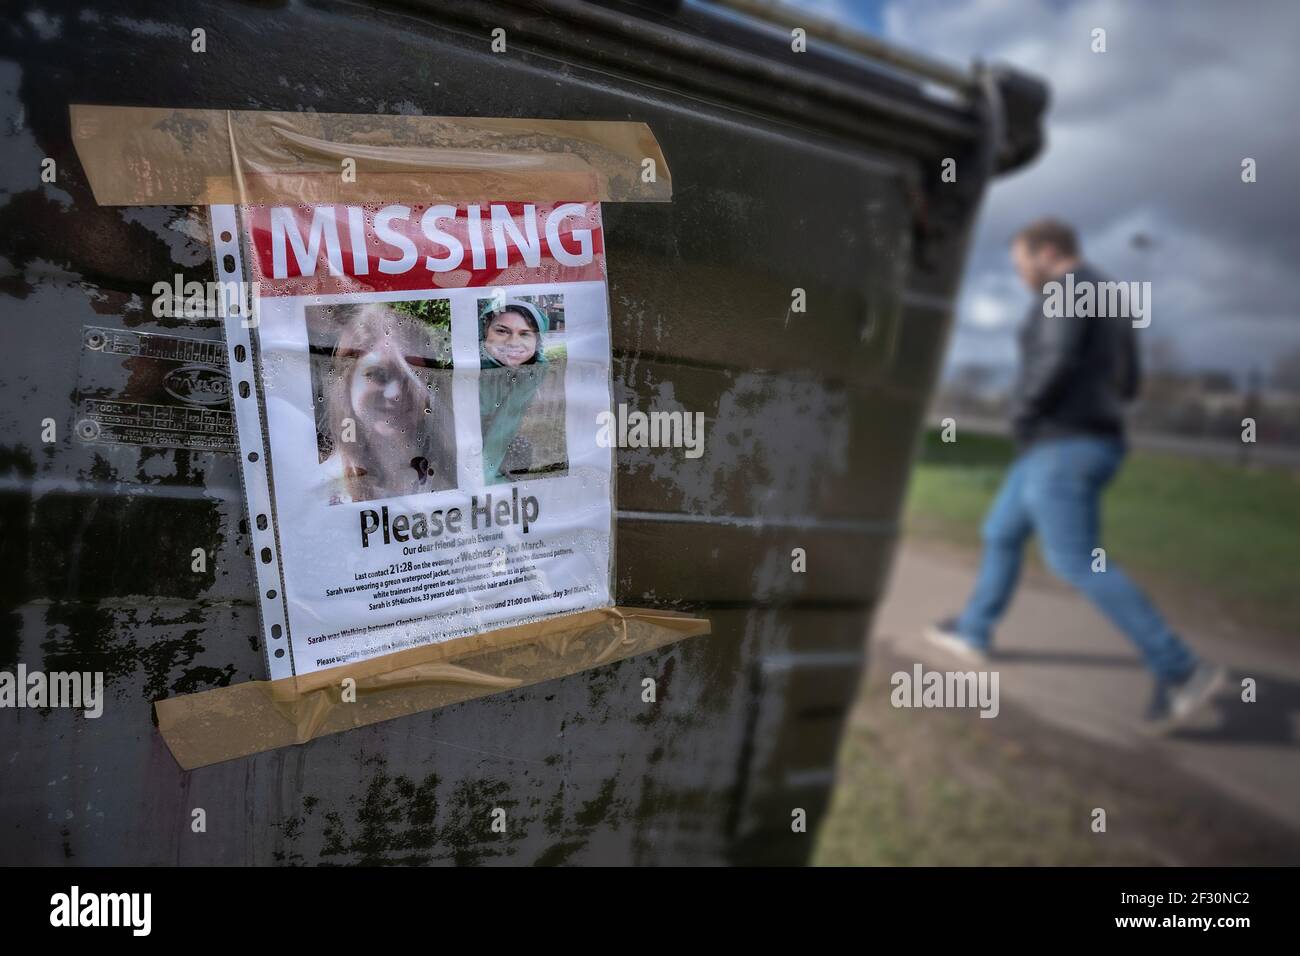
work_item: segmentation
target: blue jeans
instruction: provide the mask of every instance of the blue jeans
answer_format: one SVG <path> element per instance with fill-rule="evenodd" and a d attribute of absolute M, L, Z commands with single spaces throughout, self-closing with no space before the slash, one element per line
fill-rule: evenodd
<path fill-rule="evenodd" d="M 1094 549 L 1100 546 L 1101 494 L 1123 462 L 1125 451 L 1120 440 L 1095 437 L 1080 437 L 1046 441 L 1031 447 L 1014 462 L 985 520 L 982 531 L 984 550 L 976 587 L 958 621 L 957 630 L 964 638 L 985 649 L 990 644 L 993 627 L 1009 602 L 1020 574 L 1024 544 L 1036 531 L 1046 565 L 1058 577 L 1082 592 L 1139 650 L 1147 667 L 1158 680 L 1179 681 L 1193 670 L 1198 659 L 1170 629 L 1154 606 L 1121 569 L 1107 559 L 1104 571 L 1093 571 Z"/>

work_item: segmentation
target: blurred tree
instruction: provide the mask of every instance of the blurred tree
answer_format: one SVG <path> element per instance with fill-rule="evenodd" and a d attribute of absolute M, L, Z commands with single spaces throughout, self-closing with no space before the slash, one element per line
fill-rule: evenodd
<path fill-rule="evenodd" d="M 1280 389 L 1291 392 L 1300 393 L 1300 347 L 1276 359 L 1272 369 L 1270 377 L 1271 384 Z"/>
<path fill-rule="evenodd" d="M 413 316 L 444 332 L 450 333 L 451 316 L 449 299 L 427 299 L 396 302 L 392 304 L 393 311 Z"/>

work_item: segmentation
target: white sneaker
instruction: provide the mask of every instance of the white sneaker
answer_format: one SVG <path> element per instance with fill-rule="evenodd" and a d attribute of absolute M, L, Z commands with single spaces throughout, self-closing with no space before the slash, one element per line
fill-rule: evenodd
<path fill-rule="evenodd" d="M 1154 686 L 1152 698 L 1146 712 L 1144 728 L 1146 732 L 1159 735 L 1168 733 L 1186 723 L 1207 706 L 1226 681 L 1226 671 L 1221 667 L 1202 662 L 1179 684 L 1157 681 Z"/>
<path fill-rule="evenodd" d="M 1213 699 L 1226 683 L 1226 672 L 1223 667 L 1201 662 L 1188 678 L 1170 692 L 1170 703 L 1171 719 L 1172 723 L 1180 723 L 1192 717 Z"/>
<path fill-rule="evenodd" d="M 925 636 L 931 643 L 953 655 L 975 664 L 985 664 L 988 659 L 987 652 L 962 636 L 956 627 L 956 618 L 950 618 L 928 625 L 925 631 Z"/>

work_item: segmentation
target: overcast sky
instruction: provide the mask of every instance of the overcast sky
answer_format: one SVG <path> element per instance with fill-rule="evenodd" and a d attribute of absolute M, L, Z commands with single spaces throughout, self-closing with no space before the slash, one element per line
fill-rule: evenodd
<path fill-rule="evenodd" d="M 998 181 L 986 198 L 963 290 L 949 364 L 965 361 L 1011 362 L 1015 357 L 1013 333 L 1029 301 L 1006 263 L 1005 241 L 1019 223 L 1046 213 L 1064 217 L 1080 229 L 1087 257 L 1114 279 L 1151 280 L 1153 323 L 1143 335 L 1168 337 L 1189 366 L 1269 371 L 1277 356 L 1300 349 L 1300 322 L 1292 278 L 1300 264 L 1300 103 L 1299 82 L 1300 1 L 1160 0 L 786 0 L 897 43 L 963 64 L 975 57 L 1012 64 L 1047 78 L 1053 90 L 1046 151 L 1030 168 Z M 1242 158 L 1258 161 L 1258 183 L 1241 183 Z M 1106 29 L 1107 53 L 1091 52 L 1092 30 Z M 1138 232 L 1150 237 L 1153 245 L 1142 251 L 1131 242 Z"/>

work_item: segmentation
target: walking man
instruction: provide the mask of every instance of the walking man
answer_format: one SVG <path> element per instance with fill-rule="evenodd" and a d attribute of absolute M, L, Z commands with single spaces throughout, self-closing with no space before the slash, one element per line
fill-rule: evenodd
<path fill-rule="evenodd" d="M 1109 562 L 1099 563 L 1101 495 L 1119 469 L 1126 451 L 1122 406 L 1137 395 L 1140 373 L 1133 323 L 1127 315 L 1099 315 L 1095 305 L 1086 318 L 1074 312 L 1048 314 L 1049 288 L 1071 275 L 1073 290 L 1092 284 L 1095 303 L 1104 278 L 1082 260 L 1074 229 L 1060 221 L 1044 219 L 1024 227 L 1011 242 L 1011 259 L 1024 284 L 1038 296 L 1019 334 L 1020 370 L 1012 401 L 1012 430 L 1019 451 L 982 526 L 983 555 L 975 587 L 961 615 L 932 625 L 926 632 L 931 641 L 968 659 L 983 661 L 991 645 L 994 627 L 1015 591 L 1027 539 L 1036 532 L 1046 564 L 1054 574 L 1080 591 L 1135 645 L 1156 683 L 1146 717 L 1153 729 L 1167 729 L 1185 720 L 1211 699 L 1226 678 L 1222 669 L 1199 660 L 1122 569 Z"/>

